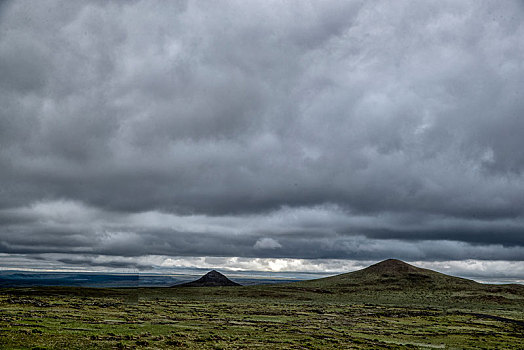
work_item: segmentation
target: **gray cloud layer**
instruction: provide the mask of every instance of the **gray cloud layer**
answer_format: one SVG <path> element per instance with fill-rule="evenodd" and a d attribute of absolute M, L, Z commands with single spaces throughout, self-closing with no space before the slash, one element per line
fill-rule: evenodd
<path fill-rule="evenodd" d="M 11 254 L 72 253 L 126 256 L 230 256 L 280 258 L 319 258 L 380 259 L 392 256 L 415 260 L 460 260 L 465 258 L 524 261 L 524 60 L 524 7 L 521 2 L 472 1 L 426 2 L 288 2 L 108 1 L 20 2 L 2 2 L 0 13 L 0 252 Z"/>

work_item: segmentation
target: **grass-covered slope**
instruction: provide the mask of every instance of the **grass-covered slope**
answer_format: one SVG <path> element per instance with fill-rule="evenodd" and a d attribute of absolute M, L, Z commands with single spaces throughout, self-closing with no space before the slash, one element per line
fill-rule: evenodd
<path fill-rule="evenodd" d="M 467 279 L 451 276 L 427 269 L 419 268 L 396 259 L 388 259 L 364 269 L 331 277 L 289 284 L 280 288 L 291 293 L 295 290 L 303 295 L 323 295 L 323 299 L 330 299 L 337 302 L 360 302 L 378 304 L 415 305 L 434 306 L 444 308 L 452 307 L 457 308 L 468 305 L 477 308 L 495 308 L 501 305 L 510 308 L 517 308 L 524 303 L 524 285 L 495 285 L 483 284 Z"/>

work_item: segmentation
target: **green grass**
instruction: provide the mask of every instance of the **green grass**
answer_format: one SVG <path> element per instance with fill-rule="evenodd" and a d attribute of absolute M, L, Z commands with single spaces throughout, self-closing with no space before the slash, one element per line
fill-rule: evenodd
<path fill-rule="evenodd" d="M 520 287 L 473 287 L 456 290 L 432 290 L 414 288 L 407 291 L 396 290 L 394 282 L 389 288 L 365 286 L 349 287 L 343 283 L 335 284 L 322 280 L 311 283 L 265 286 L 210 288 L 142 288 L 138 289 L 34 288 L 0 289 L 0 348 L 15 349 L 126 349 L 139 348 L 238 349 L 271 349 L 278 348 L 301 349 L 406 349 L 465 349 L 494 349 L 523 348 L 524 295 Z"/>

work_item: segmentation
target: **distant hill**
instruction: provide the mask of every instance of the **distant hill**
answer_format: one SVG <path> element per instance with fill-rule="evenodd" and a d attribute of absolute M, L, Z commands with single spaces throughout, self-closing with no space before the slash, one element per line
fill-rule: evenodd
<path fill-rule="evenodd" d="M 372 303 L 384 303 L 402 305 L 452 305 L 456 307 L 468 304 L 485 305 L 489 304 L 494 305 L 515 305 L 524 302 L 524 285 L 508 284 L 503 285 L 485 284 L 462 278 L 451 276 L 431 270 L 417 267 L 395 259 L 389 259 L 360 270 L 325 278 L 288 284 L 286 285 L 287 293 L 295 293 L 299 292 L 311 295 L 311 293 L 339 300 Z"/>
<path fill-rule="evenodd" d="M 197 280 L 177 285 L 173 287 L 209 287 L 230 286 L 239 286 L 241 285 L 228 279 L 227 277 L 215 270 L 212 270 Z"/>
<path fill-rule="evenodd" d="M 462 278 L 451 276 L 431 270 L 417 267 L 396 259 L 388 259 L 360 270 L 325 278 L 309 281 L 300 282 L 300 284 L 311 286 L 316 286 L 326 288 L 346 288 L 358 290 L 367 289 L 380 290 L 384 289 L 391 290 L 402 290 L 425 289 L 437 290 L 444 289 L 468 289 L 481 287 L 483 285 L 474 281 Z"/>

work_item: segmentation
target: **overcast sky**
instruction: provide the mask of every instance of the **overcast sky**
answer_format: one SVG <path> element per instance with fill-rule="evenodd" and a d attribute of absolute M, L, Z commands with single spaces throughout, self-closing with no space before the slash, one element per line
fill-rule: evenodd
<path fill-rule="evenodd" d="M 208 267 L 284 271 L 343 271 L 392 257 L 457 273 L 524 278 L 524 7 L 522 1 L 147 1 L 5 1 L 0 3 L 0 268 L 108 268 Z"/>

